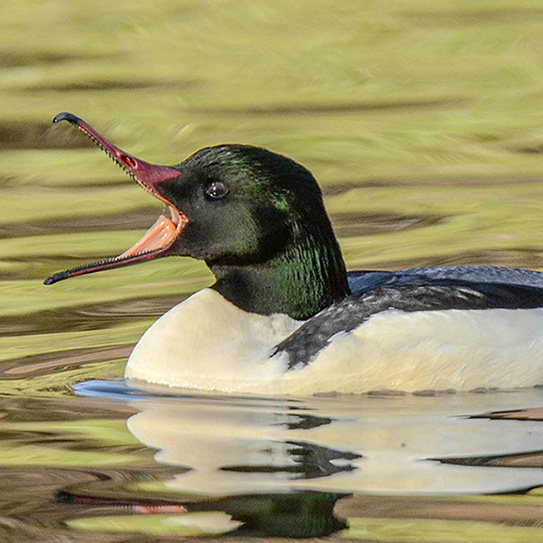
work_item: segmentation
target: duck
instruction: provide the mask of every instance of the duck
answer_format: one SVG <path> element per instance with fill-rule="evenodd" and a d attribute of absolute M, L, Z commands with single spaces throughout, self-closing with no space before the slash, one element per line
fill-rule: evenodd
<path fill-rule="evenodd" d="M 127 361 L 125 376 L 130 382 L 223 393 L 299 395 L 386 392 L 399 393 L 512 389 L 543 384 L 543 273 L 525 269 L 478 266 L 421 267 L 395 271 L 347 271 L 317 181 L 308 169 L 291 159 L 260 147 L 238 144 L 224 144 L 202 148 L 178 164 L 169 166 L 151 164 L 123 151 L 74 114 L 62 112 L 52 122 L 68 121 L 96 143 L 114 162 L 169 210 L 161 215 L 138 242 L 118 256 L 55 273 L 43 282 L 49 286 L 64 279 L 175 255 L 204 261 L 216 281 L 185 299 L 160 317 L 142 336 Z"/>

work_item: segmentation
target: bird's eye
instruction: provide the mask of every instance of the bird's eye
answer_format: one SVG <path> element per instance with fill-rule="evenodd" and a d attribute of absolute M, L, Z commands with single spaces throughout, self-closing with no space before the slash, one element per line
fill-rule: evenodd
<path fill-rule="evenodd" d="M 220 199 L 227 195 L 229 191 L 227 187 L 223 183 L 219 182 L 213 182 L 206 188 L 205 192 L 206 196 L 213 200 Z"/>

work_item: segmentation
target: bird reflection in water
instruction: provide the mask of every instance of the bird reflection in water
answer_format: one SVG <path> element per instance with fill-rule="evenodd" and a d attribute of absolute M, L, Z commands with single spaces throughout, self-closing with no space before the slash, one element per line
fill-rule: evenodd
<path fill-rule="evenodd" d="M 485 458 L 529 454 L 543 449 L 543 427 L 539 421 L 498 419 L 491 417 L 492 412 L 542 407 L 543 395 L 540 390 L 504 393 L 449 395 L 429 397 L 405 396 L 379 396 L 291 399 L 197 395 L 177 396 L 160 389 L 146 393 L 119 383 L 94 382 L 78 386 L 78 392 L 87 395 L 101 395 L 126 401 L 138 411 L 127 420 L 128 429 L 142 444 L 156 451 L 154 458 L 157 464 L 170 467 L 173 473 L 159 484 L 170 499 L 177 494 L 187 511 L 221 511 L 229 514 L 233 521 L 232 530 L 257 536 L 314 537 L 326 535 L 346 527 L 345 521 L 333 515 L 337 500 L 353 494 L 410 495 L 496 493 L 525 491 L 543 484 L 543 469 L 532 467 L 517 468 L 485 465 Z"/>

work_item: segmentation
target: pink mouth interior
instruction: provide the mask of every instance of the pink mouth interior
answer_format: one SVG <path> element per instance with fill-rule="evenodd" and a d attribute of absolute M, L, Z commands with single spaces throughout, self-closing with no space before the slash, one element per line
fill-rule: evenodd
<path fill-rule="evenodd" d="M 156 221 L 149 229 L 142 238 L 127 250 L 116 258 L 120 260 L 151 252 L 164 251 L 172 245 L 187 221 L 186 217 L 181 215 L 179 211 L 170 205 L 171 219 L 161 214 Z"/>

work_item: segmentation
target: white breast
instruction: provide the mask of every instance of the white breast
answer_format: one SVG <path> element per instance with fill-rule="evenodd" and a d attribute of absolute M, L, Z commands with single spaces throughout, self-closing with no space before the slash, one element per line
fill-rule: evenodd
<path fill-rule="evenodd" d="M 153 324 L 137 344 L 129 359 L 125 375 L 129 378 L 173 386 L 235 393 L 288 394 L 308 395 L 327 392 L 362 393 L 378 390 L 470 390 L 478 388 L 505 388 L 528 387 L 543 383 L 543 309 L 509 310 L 455 310 L 406 313 L 392 310 L 375 315 L 353 332 L 337 334 L 308 366 L 288 372 L 286 355 L 271 357 L 275 346 L 297 329 L 302 324 L 284 315 L 264 316 L 240 310 L 212 289 L 203 289 L 172 309 Z"/>
<path fill-rule="evenodd" d="M 229 392 L 248 392 L 279 393 L 281 379 L 286 370 L 286 359 L 270 358 L 275 346 L 297 329 L 302 324 L 284 315 L 267 316 L 245 312 L 226 300 L 213 289 L 202 289 L 166 313 L 150 327 L 135 347 L 128 361 L 125 376 L 155 383 L 206 390 L 219 390 Z"/>

